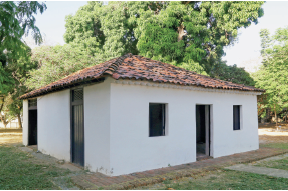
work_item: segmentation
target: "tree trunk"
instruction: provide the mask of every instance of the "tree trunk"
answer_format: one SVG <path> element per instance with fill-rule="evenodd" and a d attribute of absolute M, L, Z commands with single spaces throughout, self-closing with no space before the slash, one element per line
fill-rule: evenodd
<path fill-rule="evenodd" d="M 19 113 L 17 114 L 19 127 L 20 128 L 22 129 L 22 126 L 20 114 Z"/>
<path fill-rule="evenodd" d="M 184 30 L 184 26 L 181 24 L 178 28 L 177 33 L 178 31 L 178 42 L 182 40 L 183 39 L 183 35 L 184 36 L 187 34 Z"/>
<path fill-rule="evenodd" d="M 5 129 L 7 128 L 7 124 L 10 123 L 6 121 L 5 116 L 3 116 L 5 117 L 1 116 L 1 120 L 3 124 Z"/>
<path fill-rule="evenodd" d="M 276 126 L 278 126 L 278 123 L 276 109 L 276 105 L 274 105 L 274 110 L 275 116 Z"/>

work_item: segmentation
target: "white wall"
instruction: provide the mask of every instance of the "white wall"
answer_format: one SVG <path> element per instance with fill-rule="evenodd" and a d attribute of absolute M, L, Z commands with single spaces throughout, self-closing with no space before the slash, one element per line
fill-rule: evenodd
<path fill-rule="evenodd" d="M 213 137 L 214 151 L 214 157 L 218 157 L 247 151 L 259 149 L 258 127 L 257 106 L 257 96 L 248 95 L 230 94 L 232 95 L 226 94 L 222 99 L 218 98 L 213 107 L 214 121 L 214 133 Z M 240 130 L 233 130 L 233 105 L 241 105 L 242 109 L 241 114 L 241 122 L 242 122 Z M 222 100 L 222 103 L 219 101 Z"/>
<path fill-rule="evenodd" d="M 127 85 L 112 83 L 113 79 L 109 78 L 102 83 L 84 87 L 84 156 L 85 166 L 92 171 L 98 171 L 111 176 L 153 169 L 187 163 L 196 161 L 196 104 L 211 104 L 212 147 L 212 156 L 217 157 L 252 150 L 259 149 L 258 138 L 257 101 L 256 95 L 236 94 L 177 89 L 148 86 L 132 85 Z M 38 112 L 38 149 L 44 153 L 49 154 L 59 159 L 70 161 L 70 89 L 41 96 L 38 100 L 37 106 Z M 167 117 L 166 136 L 158 137 L 149 137 L 149 106 L 150 102 L 168 104 L 167 111 Z M 238 131 L 233 131 L 233 105 L 242 105 L 242 129 Z M 23 143 L 27 145 L 28 135 L 28 103 L 26 99 L 23 103 Z"/>
<path fill-rule="evenodd" d="M 196 104 L 208 104 L 212 105 L 211 109 L 213 113 L 212 125 L 213 129 L 212 146 L 212 152 L 214 157 L 218 157 L 246 151 L 258 149 L 258 138 L 257 105 L 256 95 L 233 94 L 210 92 L 154 87 L 135 85 L 127 85 L 111 83 L 111 115 L 110 125 L 111 129 L 110 146 L 110 164 L 114 171 L 113 175 L 127 174 L 133 172 L 159 168 L 168 166 L 168 164 L 175 165 L 196 161 L 196 119 L 195 108 Z M 168 135 L 161 137 L 149 137 L 149 102 L 164 103 L 168 103 Z M 243 128 L 239 131 L 233 131 L 233 105 L 242 105 L 243 121 Z"/>
<path fill-rule="evenodd" d="M 84 158 L 85 162 L 85 166 L 92 171 L 97 171 L 109 175 L 111 174 L 110 161 L 110 84 L 109 80 L 106 80 L 102 83 L 98 84 L 84 87 L 84 136 L 85 154 Z"/>
<path fill-rule="evenodd" d="M 38 148 L 42 153 L 51 155 L 59 159 L 63 159 L 70 162 L 70 96 L 70 89 L 57 92 L 53 93 L 37 98 L 38 123 L 38 141 Z"/>
<path fill-rule="evenodd" d="M 27 146 L 28 144 L 28 100 L 23 100 L 23 117 L 22 132 L 22 139 L 23 145 Z"/>

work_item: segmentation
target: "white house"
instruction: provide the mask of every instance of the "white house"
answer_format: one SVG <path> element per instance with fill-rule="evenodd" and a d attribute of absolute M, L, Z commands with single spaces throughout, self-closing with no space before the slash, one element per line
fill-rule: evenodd
<path fill-rule="evenodd" d="M 264 90 L 220 80 L 197 74 L 169 64 L 163 63 L 140 56 L 128 54 L 121 57 L 79 71 L 39 89 L 35 90 L 20 97 L 23 101 L 23 114 L 24 118 L 23 131 L 23 145 L 37 144 L 40 152 L 81 165 L 93 171 L 97 171 L 112 176 L 182 164 L 196 161 L 197 156 L 209 155 L 213 158 L 258 149 L 257 96 Z"/>

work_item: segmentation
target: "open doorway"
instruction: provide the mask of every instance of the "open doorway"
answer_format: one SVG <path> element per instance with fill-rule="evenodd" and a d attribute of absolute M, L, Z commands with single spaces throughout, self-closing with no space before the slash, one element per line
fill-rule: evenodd
<path fill-rule="evenodd" d="M 211 140 L 210 133 L 211 135 L 210 120 L 210 105 L 196 105 L 196 144 L 197 160 L 201 160 L 207 158 L 211 158 L 208 156 L 211 156 L 210 150 L 211 144 Z"/>
<path fill-rule="evenodd" d="M 28 145 L 37 145 L 37 99 L 31 99 L 33 100 L 28 100 Z"/>

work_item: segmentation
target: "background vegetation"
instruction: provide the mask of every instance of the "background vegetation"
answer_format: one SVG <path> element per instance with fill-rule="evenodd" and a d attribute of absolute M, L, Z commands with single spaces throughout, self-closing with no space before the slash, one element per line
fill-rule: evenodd
<path fill-rule="evenodd" d="M 39 3 L 35 1 L 21 1 L 17 2 L 9 1 L 1 1 L 0 4 L 0 76 L 0 97 L 4 98 L 4 102 L 0 100 L 0 120 L 3 122 L 4 126 L 16 117 L 19 121 L 22 107 L 22 102 L 16 98 L 23 94 L 28 90 L 24 83 L 28 76 L 28 71 L 38 66 L 30 61 L 31 53 L 31 49 L 22 41 L 22 37 L 26 34 L 31 34 L 36 44 L 42 43 L 42 37 L 40 32 L 35 23 L 35 19 L 34 15 L 38 12 L 43 13 L 46 9 L 45 3 Z M 20 126 L 21 128 L 21 121 Z"/>
<path fill-rule="evenodd" d="M 267 29 L 262 29 L 260 33 L 262 50 L 261 51 L 263 62 L 262 66 L 259 71 L 255 72 L 253 76 L 256 82 L 256 87 L 258 87 L 266 90 L 266 93 L 261 96 L 258 103 L 258 114 L 263 117 L 267 114 L 265 109 L 270 108 L 274 112 L 276 124 L 277 126 L 277 114 L 282 111 L 282 115 L 287 116 L 287 112 L 282 110 L 288 106 L 288 56 L 288 28 L 279 28 L 272 37 Z"/>
<path fill-rule="evenodd" d="M 128 53 L 133 53 L 195 71 L 202 74 L 236 83 L 259 87 L 267 90 L 265 94 L 259 98 L 259 112 L 261 116 L 265 115 L 266 108 L 273 108 L 275 113 L 279 113 L 287 104 L 285 63 L 286 39 L 287 29 L 279 29 L 272 38 L 267 30 L 261 31 L 263 64 L 262 69 L 252 76 L 242 68 L 235 66 L 228 66 L 221 58 L 225 55 L 224 46 L 233 46 L 237 41 L 238 29 L 242 27 L 248 27 L 253 23 L 257 24 L 259 17 L 263 16 L 262 1 L 250 2 L 229 2 L 225 1 L 211 2 L 190 2 L 184 1 L 180 2 L 160 2 L 156 1 L 132 2 L 111 2 L 107 5 L 103 5 L 102 2 L 89 2 L 84 6 L 80 7 L 76 14 L 66 16 L 65 32 L 64 37 L 66 44 L 62 46 L 40 46 L 32 50 L 25 44 L 22 37 L 31 30 L 36 43 L 40 43 L 42 39 L 39 29 L 35 25 L 34 15 L 38 12 L 42 13 L 46 8 L 45 3 L 31 2 L 0 2 L 0 18 L 6 18 L 0 22 L 5 23 L 6 19 L 10 21 L 0 32 L 1 47 L 0 52 L 0 94 L 6 98 L 0 109 L 1 121 L 7 121 L 20 115 L 23 103 L 15 98 L 28 91 L 41 87 L 66 76 L 76 71 Z M 9 14 L 4 11 L 9 9 Z"/>

